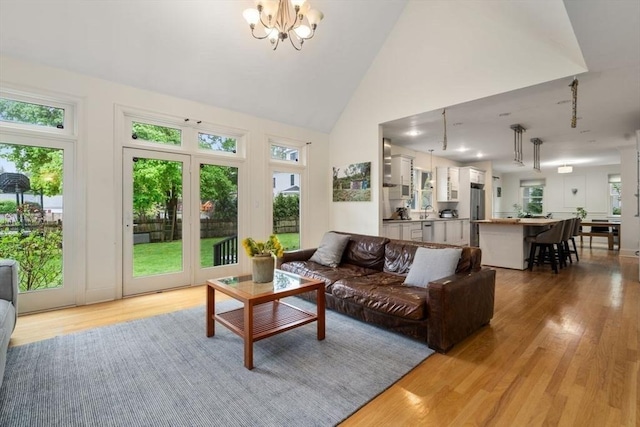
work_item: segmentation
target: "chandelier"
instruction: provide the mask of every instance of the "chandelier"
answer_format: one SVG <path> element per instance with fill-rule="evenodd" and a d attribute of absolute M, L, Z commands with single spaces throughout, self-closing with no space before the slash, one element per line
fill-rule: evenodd
<path fill-rule="evenodd" d="M 315 9 L 310 9 L 309 3 L 305 0 L 257 0 L 255 9 L 251 8 L 244 11 L 243 15 L 250 26 L 252 36 L 257 39 L 263 39 L 268 38 L 275 50 L 281 41 L 288 39 L 296 50 L 301 50 L 304 41 L 313 38 L 318 24 L 324 17 L 323 13 Z M 255 29 L 258 23 L 264 28 L 265 36 L 256 35 Z"/>

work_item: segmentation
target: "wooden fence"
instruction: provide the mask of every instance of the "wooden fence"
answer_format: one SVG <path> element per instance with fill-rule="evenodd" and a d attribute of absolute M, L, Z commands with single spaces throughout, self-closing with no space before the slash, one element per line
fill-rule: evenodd
<path fill-rule="evenodd" d="M 145 235 L 145 239 L 139 241 L 159 242 L 168 240 L 170 233 L 170 222 L 166 222 L 160 219 L 150 219 L 143 222 L 137 222 L 134 226 L 134 234 L 139 235 Z M 238 234 L 237 222 L 231 221 L 223 221 L 208 219 L 200 219 L 200 238 L 225 237 L 236 235 Z M 275 234 L 292 233 L 299 233 L 300 227 L 299 218 L 288 218 L 290 219 L 274 220 L 273 229 Z M 182 221 L 178 218 L 177 230 L 176 235 L 178 239 L 182 239 Z M 146 238 L 148 234 L 148 241 Z"/>
<path fill-rule="evenodd" d="M 160 219 L 149 219 L 144 221 L 137 221 L 134 225 L 134 237 L 139 236 L 136 240 L 141 243 L 144 242 L 161 242 L 170 240 L 171 230 L 171 222 Z M 209 219 L 200 219 L 200 238 L 224 237 L 237 235 L 237 222 L 227 221 L 221 221 Z M 175 235 L 178 240 L 182 238 L 182 220 L 178 218 Z"/>

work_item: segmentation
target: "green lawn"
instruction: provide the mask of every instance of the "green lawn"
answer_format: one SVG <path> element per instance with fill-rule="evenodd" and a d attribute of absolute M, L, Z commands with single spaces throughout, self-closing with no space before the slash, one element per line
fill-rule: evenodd
<path fill-rule="evenodd" d="M 182 241 L 176 241 L 172 242 L 148 243 L 134 245 L 134 277 L 138 277 L 161 274 L 180 271 L 183 269 L 182 264 Z M 224 238 L 208 238 L 200 240 L 200 263 L 201 267 L 209 267 L 213 266 L 213 244 Z M 286 233 L 284 234 L 279 234 L 278 237 L 285 250 L 299 249 L 299 233 Z M 240 241 L 239 243 L 241 254 L 244 255 Z"/>

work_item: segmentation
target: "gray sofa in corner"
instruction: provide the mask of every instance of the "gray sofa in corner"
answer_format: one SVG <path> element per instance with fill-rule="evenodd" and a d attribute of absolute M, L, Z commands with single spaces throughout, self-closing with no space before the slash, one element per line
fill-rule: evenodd
<path fill-rule="evenodd" d="M 7 357 L 7 351 L 11 335 L 15 327 L 17 318 L 18 271 L 18 262 L 8 259 L 0 259 L 0 386 L 2 385 Z"/>

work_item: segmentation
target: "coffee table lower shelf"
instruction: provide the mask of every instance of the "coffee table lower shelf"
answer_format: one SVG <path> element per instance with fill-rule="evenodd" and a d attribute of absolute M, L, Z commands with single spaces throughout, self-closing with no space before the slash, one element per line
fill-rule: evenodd
<path fill-rule="evenodd" d="M 252 341 L 257 341 L 317 320 L 317 315 L 292 306 L 286 303 L 278 301 L 275 301 L 253 306 L 253 328 Z M 215 320 L 219 322 L 241 337 L 245 338 L 244 315 L 244 306 L 237 309 L 221 313 L 215 314 Z"/>

